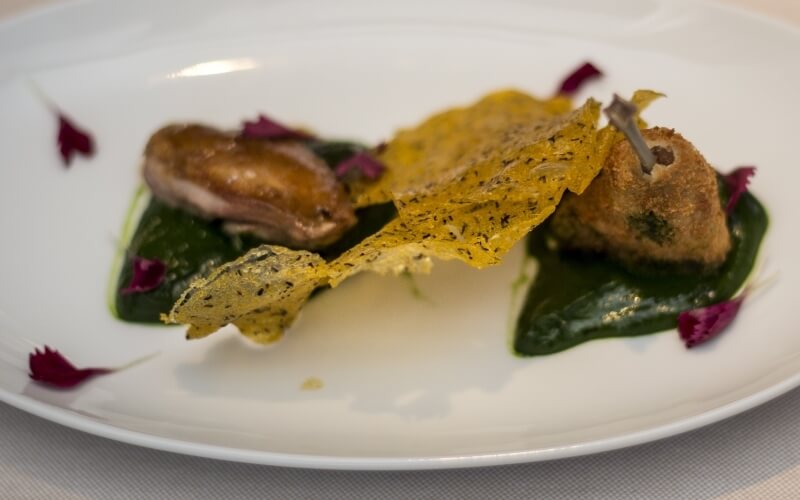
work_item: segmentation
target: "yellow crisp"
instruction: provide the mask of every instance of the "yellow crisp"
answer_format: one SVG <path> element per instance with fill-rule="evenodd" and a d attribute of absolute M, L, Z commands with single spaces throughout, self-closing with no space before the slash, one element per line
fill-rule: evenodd
<path fill-rule="evenodd" d="M 390 274 L 430 272 L 433 258 L 459 259 L 478 269 L 496 263 L 511 247 L 554 211 L 566 189 L 580 194 L 599 171 L 615 136 L 607 129 L 597 131 L 600 105 L 591 99 L 573 112 L 563 97 L 543 101 L 513 90 L 490 94 L 472 106 L 437 114 L 417 127 L 399 132 L 380 156 L 389 169 L 378 183 L 355 190 L 355 202 L 360 206 L 392 200 L 399 216 L 382 229 L 329 263 L 315 254 L 265 245 L 214 271 L 209 277 L 195 281 L 164 318 L 165 322 L 191 324 L 187 338 L 202 337 L 231 322 L 256 342 L 270 342 L 282 335 L 316 286 L 334 286 L 362 271 Z"/>
<path fill-rule="evenodd" d="M 319 277 L 325 266 L 324 260 L 316 254 L 304 251 L 296 251 L 274 246 L 264 245 L 249 252 L 243 256 L 214 270 L 208 277 L 195 280 L 179 299 L 168 315 L 162 315 L 162 320 L 169 323 L 182 323 L 190 325 L 187 335 L 188 339 L 205 337 L 229 323 L 235 324 L 243 334 L 260 343 L 266 343 L 276 340 L 284 329 L 292 323 L 301 307 L 315 288 L 326 282 Z"/>
<path fill-rule="evenodd" d="M 361 207 L 390 201 L 403 192 L 416 191 L 428 184 L 445 182 L 461 168 L 467 168 L 460 160 L 467 156 L 473 156 L 485 147 L 491 149 L 503 135 L 517 127 L 527 127 L 540 123 L 546 123 L 553 117 L 567 113 L 572 109 L 571 101 L 563 96 L 542 100 L 515 90 L 506 90 L 489 94 L 471 106 L 444 111 L 431 117 L 415 128 L 399 131 L 378 158 L 388 169 L 377 182 L 353 186 L 352 196 L 355 206 Z"/>

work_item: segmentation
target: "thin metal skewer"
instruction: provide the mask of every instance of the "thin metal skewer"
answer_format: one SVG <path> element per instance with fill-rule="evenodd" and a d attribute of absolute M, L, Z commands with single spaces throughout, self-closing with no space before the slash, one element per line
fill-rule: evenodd
<path fill-rule="evenodd" d="M 629 102 L 614 94 L 613 100 L 611 104 L 603 110 L 612 125 L 623 133 L 632 146 L 640 160 L 643 173 L 650 174 L 656 162 L 656 158 L 647 145 L 636 123 L 635 118 L 637 112 L 637 108 L 633 103 Z"/>

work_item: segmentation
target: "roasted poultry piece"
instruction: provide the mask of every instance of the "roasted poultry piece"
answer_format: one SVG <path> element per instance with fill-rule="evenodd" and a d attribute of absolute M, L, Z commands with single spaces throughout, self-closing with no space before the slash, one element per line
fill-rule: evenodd
<path fill-rule="evenodd" d="M 632 270 L 653 269 L 688 272 L 708 272 L 717 268 L 724 262 L 731 247 L 731 241 L 723 208 L 719 196 L 717 174 L 693 145 L 674 130 L 663 128 L 646 129 L 631 141 L 630 133 L 639 134 L 638 128 L 619 125 L 629 138 L 614 145 L 599 174 L 583 194 L 566 196 L 553 216 L 552 229 L 562 248 L 608 255 Z"/>
<path fill-rule="evenodd" d="M 337 240 L 356 220 L 346 192 L 329 167 L 300 142 L 293 140 L 271 140 L 247 138 L 199 125 L 168 125 L 152 135 L 145 149 L 144 178 L 154 195 L 161 200 L 207 218 L 224 220 L 226 229 L 232 232 L 246 232 L 254 234 L 270 242 L 301 249 L 320 248 Z"/>

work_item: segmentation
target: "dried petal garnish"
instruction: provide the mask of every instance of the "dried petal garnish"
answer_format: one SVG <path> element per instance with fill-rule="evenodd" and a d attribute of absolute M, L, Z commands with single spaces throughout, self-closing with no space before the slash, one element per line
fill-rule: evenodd
<path fill-rule="evenodd" d="M 166 265 L 158 259 L 148 259 L 134 255 L 132 268 L 133 272 L 130 284 L 126 287 L 119 291 L 123 294 L 140 293 L 151 291 L 159 286 L 164 280 L 167 269 Z"/>
<path fill-rule="evenodd" d="M 241 135 L 247 138 L 276 139 L 291 139 L 304 140 L 311 139 L 312 136 L 304 132 L 289 128 L 273 120 L 262 114 L 261 113 L 256 121 L 246 121 L 243 123 Z"/>
<path fill-rule="evenodd" d="M 55 387 L 64 389 L 73 387 L 94 376 L 111 373 L 115 370 L 107 368 L 88 368 L 78 369 L 57 351 L 45 345 L 42 351 L 37 349 L 29 355 L 29 377 L 38 382 Z"/>
<path fill-rule="evenodd" d="M 75 154 L 80 154 L 86 157 L 91 157 L 95 151 L 94 141 L 91 134 L 79 127 L 62 112 L 59 109 L 47 95 L 37 86 L 35 82 L 28 80 L 27 82 L 28 86 L 35 96 L 57 116 L 58 120 L 58 130 L 57 141 L 61 157 L 63 162 L 67 168 L 70 164 L 72 159 Z"/>
<path fill-rule="evenodd" d="M 564 79 L 559 88 L 559 94 L 564 95 L 572 95 L 578 91 L 582 85 L 592 78 L 598 78 L 604 75 L 602 72 L 590 62 L 586 62 L 574 71 Z"/>
<path fill-rule="evenodd" d="M 743 194 L 747 191 L 750 178 L 755 174 L 756 168 L 754 167 L 748 166 L 746 167 L 740 167 L 725 176 L 725 180 L 729 193 L 729 198 L 726 207 L 726 214 L 730 214 L 733 210 L 742 194 Z"/>
<path fill-rule="evenodd" d="M 60 152 L 64 165 L 69 166 L 75 153 L 88 157 L 92 156 L 95 150 L 92 136 L 87 132 L 83 130 L 62 113 L 58 113 L 59 125 L 59 129 L 57 139 Z"/>
<path fill-rule="evenodd" d="M 739 311 L 746 294 L 744 293 L 735 298 L 705 307 L 683 312 L 678 316 L 678 328 L 680 336 L 688 349 L 712 339 L 723 331 L 735 318 Z"/>
<path fill-rule="evenodd" d="M 338 178 L 343 179 L 354 175 L 370 180 L 377 180 L 381 176 L 385 169 L 384 165 L 379 161 L 367 153 L 362 151 L 357 153 L 338 164 L 334 170 Z"/>

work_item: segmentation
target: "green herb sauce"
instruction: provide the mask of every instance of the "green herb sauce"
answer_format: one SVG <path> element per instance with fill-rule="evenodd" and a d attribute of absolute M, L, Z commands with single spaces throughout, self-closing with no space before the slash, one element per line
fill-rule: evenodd
<path fill-rule="evenodd" d="M 642 335 L 676 328 L 678 314 L 683 311 L 712 304 L 731 298 L 741 287 L 753 268 L 761 242 L 768 226 L 768 219 L 765 209 L 753 195 L 746 193 L 740 199 L 728 221 L 732 239 L 732 249 L 724 265 L 711 275 L 634 275 L 605 258 L 561 253 L 549 247 L 547 226 L 530 233 L 527 250 L 539 261 L 539 270 L 530 288 L 517 320 L 513 346 L 518 355 L 532 356 L 556 353 L 593 339 Z"/>
<path fill-rule="evenodd" d="M 216 267 L 239 257 L 252 248 L 266 242 L 250 236 L 232 236 L 223 231 L 221 221 L 210 221 L 169 206 L 152 198 L 139 219 L 138 224 L 127 245 L 121 268 L 115 282 L 112 312 L 120 319 L 133 322 L 159 323 L 160 314 L 168 312 L 191 281 L 206 274 Z M 390 203 L 357 210 L 358 223 L 332 245 L 320 251 L 323 258 L 331 260 L 378 230 L 396 215 L 395 207 Z M 166 264 L 167 273 L 163 282 L 157 289 L 144 293 L 123 294 L 119 292 L 130 283 L 132 276 L 132 259 L 134 255 L 150 259 L 157 258 Z M 308 144 L 312 150 L 332 166 L 364 148 L 357 144 L 346 142 L 321 142 L 315 141 Z M 126 227 L 132 223 L 128 219 Z M 130 213 L 129 218 L 136 214 Z"/>

